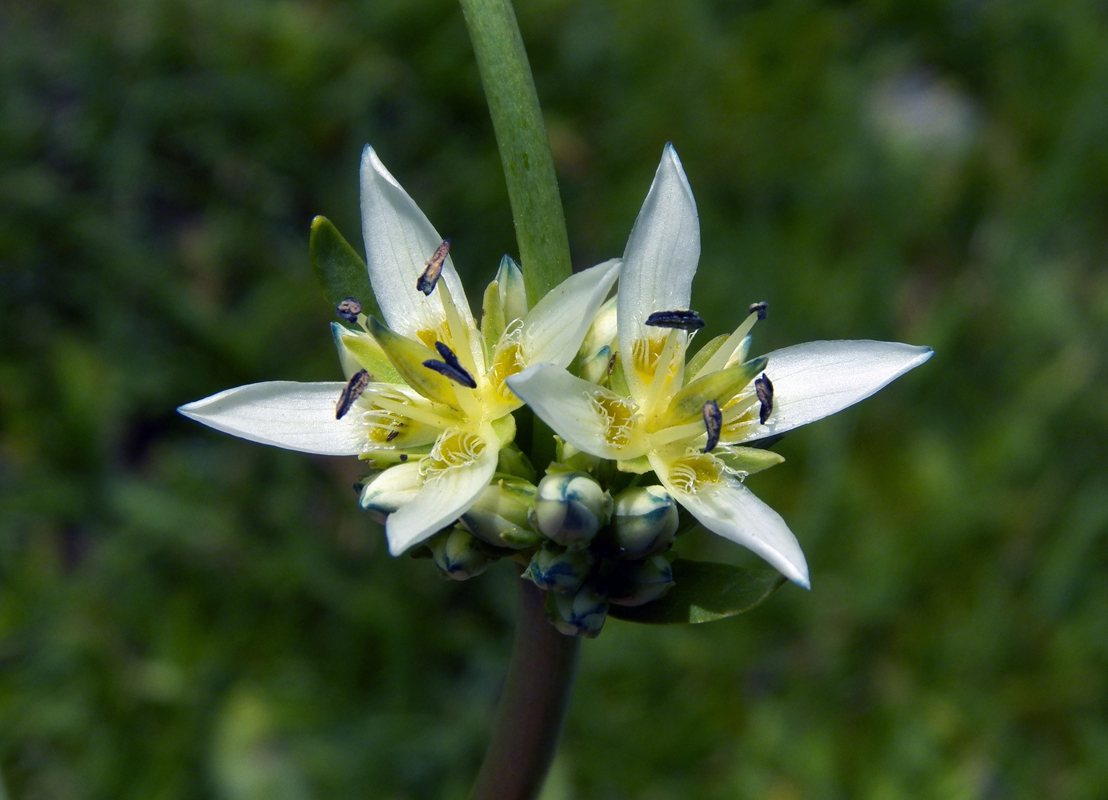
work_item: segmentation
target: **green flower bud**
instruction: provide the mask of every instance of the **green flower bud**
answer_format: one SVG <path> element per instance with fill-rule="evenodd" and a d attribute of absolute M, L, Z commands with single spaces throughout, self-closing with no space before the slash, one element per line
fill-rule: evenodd
<path fill-rule="evenodd" d="M 421 485 L 420 469 L 417 461 L 392 466 L 379 473 L 364 485 L 360 498 L 360 505 L 379 523 L 384 524 L 386 516 L 414 498 Z"/>
<path fill-rule="evenodd" d="M 537 476 L 535 469 L 526 455 L 522 452 L 518 446 L 513 443 L 501 449 L 498 456 L 497 472 L 520 478 L 533 483 Z"/>
<path fill-rule="evenodd" d="M 677 504 L 668 492 L 662 486 L 630 487 L 614 497 L 613 526 L 616 540 L 626 559 L 637 560 L 665 548 L 672 540 L 677 530 L 679 519 Z"/>
<path fill-rule="evenodd" d="M 595 562 L 595 557 L 589 549 L 573 550 L 563 550 L 559 548 L 542 548 L 536 551 L 522 576 L 530 580 L 543 590 L 572 595 L 576 593 L 590 573 Z"/>
<path fill-rule="evenodd" d="M 548 620 L 563 634 L 591 638 L 598 636 L 604 624 L 609 606 L 607 596 L 592 583 L 587 583 L 573 595 L 548 593 L 544 612 Z"/>
<path fill-rule="evenodd" d="M 530 528 L 529 515 L 537 490 L 534 485 L 523 479 L 499 475 L 483 492 L 474 504 L 461 516 L 461 524 L 474 535 L 495 546 L 519 548 L 536 545 L 542 539 Z"/>
<path fill-rule="evenodd" d="M 445 577 L 455 580 L 464 580 L 482 573 L 497 559 L 480 550 L 476 540 L 471 534 L 458 527 L 435 535 L 428 541 L 434 561 Z"/>
<path fill-rule="evenodd" d="M 670 563 L 662 556 L 654 556 L 644 562 L 623 562 L 621 580 L 613 582 L 613 588 L 617 583 L 620 589 L 614 590 L 609 602 L 624 606 L 638 606 L 660 598 L 674 585 L 673 574 Z"/>
<path fill-rule="evenodd" d="M 568 546 L 582 546 L 591 541 L 599 529 L 608 522 L 612 507 L 612 497 L 587 473 L 577 472 L 547 474 L 540 482 L 531 519 L 532 527 L 560 544 Z"/>

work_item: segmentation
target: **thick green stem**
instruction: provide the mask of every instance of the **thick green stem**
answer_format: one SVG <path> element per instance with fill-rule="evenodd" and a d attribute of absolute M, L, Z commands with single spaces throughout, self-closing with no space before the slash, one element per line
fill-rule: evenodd
<path fill-rule="evenodd" d="M 508 674 L 500 701 L 493 735 L 469 800 L 530 800 L 538 795 L 554 754 L 571 692 L 580 646 L 580 639 L 563 635 L 545 620 L 543 609 L 545 594 L 530 582 L 521 580 L 519 584 L 519 618 Z"/>
<path fill-rule="evenodd" d="M 531 306 L 572 273 L 568 239 L 552 156 L 526 53 L 510 0 L 460 0 L 468 28 L 489 106 L 506 179 L 529 301 Z"/>

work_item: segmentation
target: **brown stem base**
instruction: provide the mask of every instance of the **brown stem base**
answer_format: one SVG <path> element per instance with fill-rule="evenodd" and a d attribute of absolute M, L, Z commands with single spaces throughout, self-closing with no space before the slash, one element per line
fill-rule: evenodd
<path fill-rule="evenodd" d="M 529 581 L 521 580 L 519 594 L 520 605 L 515 642 L 491 740 L 469 800 L 531 800 L 538 795 L 554 755 L 571 693 L 580 647 L 580 639 L 563 635 L 545 620 L 543 609 L 545 594 Z"/>

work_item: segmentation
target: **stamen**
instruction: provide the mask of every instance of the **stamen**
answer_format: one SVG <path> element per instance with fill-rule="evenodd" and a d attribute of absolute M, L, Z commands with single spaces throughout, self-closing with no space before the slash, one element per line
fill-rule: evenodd
<path fill-rule="evenodd" d="M 704 424 L 707 432 L 707 440 L 703 452 L 708 453 L 715 449 L 719 442 L 722 425 L 722 414 L 718 405 L 715 401 L 709 400 L 703 405 L 702 412 Z"/>
<path fill-rule="evenodd" d="M 765 301 L 760 301 L 750 305 L 749 310 L 749 314 L 757 314 L 757 320 L 760 321 L 765 320 L 768 312 L 768 303 Z"/>
<path fill-rule="evenodd" d="M 358 317 L 362 311 L 362 307 L 359 301 L 353 297 L 347 297 L 338 304 L 336 308 L 336 313 L 339 317 L 352 324 L 357 323 Z"/>
<path fill-rule="evenodd" d="M 693 310 L 674 310 L 672 311 L 662 311 L 651 313 L 645 321 L 644 325 L 655 327 L 674 328 L 690 332 L 694 332 L 704 327 L 705 321 Z"/>
<path fill-rule="evenodd" d="M 447 238 L 440 244 L 426 264 L 426 268 L 417 281 L 416 288 L 426 295 L 430 295 L 438 281 L 450 249 L 451 239 Z"/>
<path fill-rule="evenodd" d="M 436 341 L 435 345 L 437 350 L 443 356 L 444 361 L 430 359 L 423 362 L 424 366 L 441 374 L 459 384 L 472 389 L 477 387 L 476 382 L 470 373 L 461 365 L 453 351 L 443 343 Z"/>
<path fill-rule="evenodd" d="M 386 442 L 391 442 L 396 439 L 400 435 L 400 431 L 395 429 L 388 433 L 386 437 Z"/>
<path fill-rule="evenodd" d="M 353 375 L 340 395 L 336 408 L 336 419 L 340 419 L 345 416 L 354 403 L 365 390 L 370 382 L 370 374 L 363 368 Z"/>
<path fill-rule="evenodd" d="M 756 392 L 760 405 L 759 419 L 761 424 L 765 425 L 773 409 L 773 399 L 774 391 L 772 383 L 764 372 L 760 377 L 755 379 L 754 383 Z"/>

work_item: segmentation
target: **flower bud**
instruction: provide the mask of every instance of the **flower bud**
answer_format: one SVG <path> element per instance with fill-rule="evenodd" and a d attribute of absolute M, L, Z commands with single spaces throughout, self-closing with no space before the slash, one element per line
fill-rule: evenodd
<path fill-rule="evenodd" d="M 532 530 L 528 518 L 537 490 L 534 485 L 523 479 L 502 476 L 486 488 L 471 507 L 461 516 L 461 523 L 468 531 L 490 544 L 501 547 L 521 547 L 532 546 L 541 540 Z"/>
<path fill-rule="evenodd" d="M 544 612 L 548 620 L 563 634 L 591 638 L 598 636 L 604 624 L 609 606 L 607 596 L 597 588 L 594 583 L 586 583 L 574 595 L 548 593 Z"/>
<path fill-rule="evenodd" d="M 587 473 L 577 472 L 547 474 L 540 482 L 531 519 L 532 527 L 560 544 L 568 546 L 582 546 L 591 541 L 601 527 L 607 523 L 612 509 L 612 497 Z"/>
<path fill-rule="evenodd" d="M 579 355 L 582 362 L 592 360 L 603 349 L 608 349 L 610 357 L 610 347 L 615 342 L 617 334 L 617 298 L 613 297 L 602 305 L 598 310 L 579 350 Z"/>
<path fill-rule="evenodd" d="M 623 606 L 637 606 L 656 600 L 666 593 L 674 584 L 672 568 L 670 564 L 664 557 L 659 555 L 642 562 L 632 563 L 625 562 L 620 566 L 627 571 L 618 582 L 619 590 L 614 592 L 609 602 Z"/>
<path fill-rule="evenodd" d="M 479 549 L 477 540 L 468 532 L 458 527 L 442 532 L 428 540 L 433 559 L 445 577 L 455 580 L 465 580 L 480 574 L 497 560 Z"/>
<path fill-rule="evenodd" d="M 641 559 L 667 546 L 674 537 L 679 521 L 677 503 L 662 486 L 630 487 L 614 497 L 613 526 L 617 543 L 626 559 L 634 560 Z"/>
<path fill-rule="evenodd" d="M 580 363 L 580 377 L 588 382 L 600 385 L 607 385 L 608 381 L 609 368 L 612 358 L 612 353 L 610 347 L 604 346 L 595 354 L 587 359 L 583 359 Z"/>
<path fill-rule="evenodd" d="M 364 485 L 360 498 L 360 505 L 378 522 L 383 524 L 387 515 L 397 510 L 403 505 L 413 499 L 418 492 L 422 482 L 418 462 L 410 462 L 391 466 L 378 474 Z"/>
<path fill-rule="evenodd" d="M 590 573 L 595 562 L 595 557 L 589 549 L 573 550 L 564 550 L 560 548 L 541 548 L 536 551 L 522 576 L 530 580 L 543 590 L 572 595 L 576 593 Z"/>

